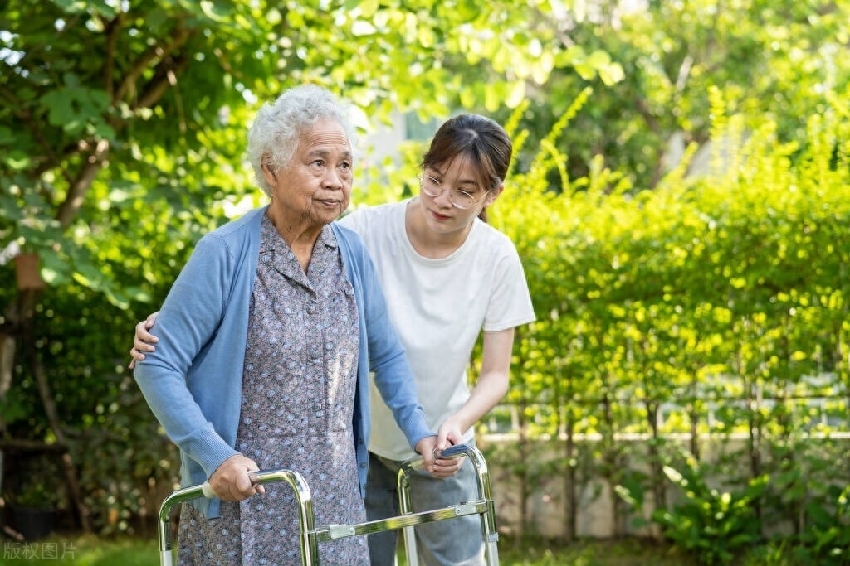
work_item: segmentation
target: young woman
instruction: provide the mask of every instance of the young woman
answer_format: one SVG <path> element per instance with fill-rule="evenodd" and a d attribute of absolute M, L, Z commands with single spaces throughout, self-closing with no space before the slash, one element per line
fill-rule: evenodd
<path fill-rule="evenodd" d="M 439 429 L 437 443 L 439 449 L 462 442 L 474 443 L 474 424 L 499 402 L 508 390 L 510 362 L 515 328 L 535 319 L 522 265 L 512 241 L 479 218 L 501 193 L 512 155 L 512 143 L 503 128 L 490 119 L 474 114 L 463 114 L 447 120 L 436 133 L 421 163 L 420 195 L 405 201 L 355 210 L 338 222 L 360 234 L 372 258 L 384 291 L 391 320 L 400 337 L 416 379 L 416 388 L 429 426 Z M 372 388 L 370 458 L 366 489 L 366 507 L 369 520 L 398 515 L 397 472 L 402 463 L 415 455 L 373 384 Z M 456 566 L 484 563 L 479 516 L 472 516 L 420 525 L 415 529 L 420 560 L 424 563 Z M 473 467 L 458 461 L 439 460 L 427 468 L 430 473 L 411 477 L 412 504 L 417 511 L 448 506 L 478 497 Z M 395 565 L 397 530 L 368 536 L 372 566 Z M 138 324 L 132 354 L 137 360 L 150 350 L 152 318 Z M 469 389 L 466 371 L 474 345 L 483 331 L 483 348 L 480 372 L 473 388 Z"/>

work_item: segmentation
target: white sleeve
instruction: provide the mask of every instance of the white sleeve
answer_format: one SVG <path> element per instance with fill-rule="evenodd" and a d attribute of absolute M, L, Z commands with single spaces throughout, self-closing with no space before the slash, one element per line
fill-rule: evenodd
<path fill-rule="evenodd" d="M 344 215 L 343 217 L 337 220 L 339 224 L 356 232 L 360 233 L 360 229 L 362 224 L 361 220 L 364 216 L 359 210 L 353 210 Z"/>
<path fill-rule="evenodd" d="M 511 247 L 510 251 L 496 265 L 493 275 L 494 286 L 488 304 L 483 327 L 483 331 L 501 331 L 534 321 L 535 315 L 523 267 L 515 248 Z"/>
<path fill-rule="evenodd" d="M 370 232 L 374 232 L 376 223 L 375 219 L 378 209 L 377 207 L 366 207 L 353 210 L 342 217 L 337 222 L 343 226 L 357 233 L 365 242 L 373 237 Z"/>

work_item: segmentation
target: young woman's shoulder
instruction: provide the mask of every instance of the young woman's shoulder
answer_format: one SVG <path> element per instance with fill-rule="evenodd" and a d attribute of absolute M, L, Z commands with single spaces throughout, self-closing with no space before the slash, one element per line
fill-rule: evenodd
<path fill-rule="evenodd" d="M 477 237 L 481 239 L 487 246 L 493 246 L 499 249 L 516 251 L 516 246 L 508 235 L 491 225 L 485 222 L 478 220 L 476 230 Z"/>
<path fill-rule="evenodd" d="M 393 202 L 377 205 L 363 206 L 355 208 L 346 213 L 339 221 L 344 224 L 359 221 L 368 221 L 379 220 L 395 213 L 402 204 L 398 202 Z"/>
<path fill-rule="evenodd" d="M 337 223 L 362 235 L 368 232 L 375 226 L 386 226 L 391 218 L 403 211 L 403 204 L 394 202 L 380 205 L 360 207 L 352 210 L 343 216 Z"/>

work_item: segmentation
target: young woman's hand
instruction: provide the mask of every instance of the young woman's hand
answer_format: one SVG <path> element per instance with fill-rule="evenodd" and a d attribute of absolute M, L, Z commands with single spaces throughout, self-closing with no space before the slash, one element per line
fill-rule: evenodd
<path fill-rule="evenodd" d="M 154 344 L 158 342 L 158 338 L 149 332 L 153 326 L 158 315 L 158 311 L 149 315 L 145 320 L 138 323 L 135 328 L 133 347 L 129 352 L 132 358 L 128 367 L 133 370 L 137 361 L 141 361 L 145 359 L 144 352 L 151 352 L 155 350 Z"/>

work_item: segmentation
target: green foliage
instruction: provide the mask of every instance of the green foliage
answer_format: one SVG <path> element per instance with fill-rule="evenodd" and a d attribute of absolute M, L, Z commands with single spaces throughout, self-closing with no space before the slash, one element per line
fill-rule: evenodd
<path fill-rule="evenodd" d="M 646 490 L 663 484 L 659 471 L 671 460 L 664 436 L 694 432 L 694 455 L 711 435 L 719 441 L 743 438 L 743 452 L 728 447 L 701 468 L 703 486 L 718 477 L 740 479 L 741 492 L 730 491 L 728 504 L 756 498 L 759 505 L 770 503 L 771 514 L 754 523 L 756 536 L 776 525 L 795 525 L 809 537 L 820 530 L 824 513 L 834 522 L 835 496 L 828 491 L 850 477 L 843 457 L 840 443 L 831 448 L 814 443 L 818 435 L 847 429 L 847 392 L 850 388 L 850 368 L 847 364 L 850 237 L 845 231 L 850 215 L 846 191 L 850 178 L 846 101 L 833 100 L 829 110 L 808 120 L 803 144 L 785 144 L 779 137 L 777 124 L 763 118 L 757 128 L 748 116 L 727 113 L 727 96 L 717 88 L 710 91 L 715 154 L 705 177 L 686 176 L 687 162 L 666 176 L 656 190 L 635 192 L 622 178 L 599 165 L 585 178 L 569 178 L 560 191 L 550 189 L 552 163 L 540 158 L 529 171 L 516 171 L 490 215 L 491 223 L 508 233 L 520 250 L 539 320 L 519 335 L 513 384 L 507 398 L 527 417 L 520 422 L 522 437 L 600 435 L 593 468 L 640 510 Z M 645 445 L 633 450 L 621 437 L 635 433 L 646 435 Z M 723 496 L 707 491 L 705 511 L 724 504 Z M 650 465 L 644 476 L 623 468 L 625 463 Z M 813 490 L 806 477 L 818 478 Z"/>
<path fill-rule="evenodd" d="M 55 507 L 60 500 L 60 496 L 55 487 L 47 484 L 44 478 L 38 477 L 36 478 L 29 478 L 24 482 L 19 490 L 16 490 L 11 493 L 9 499 L 12 504 L 16 506 L 37 509 L 50 509 Z"/>
<path fill-rule="evenodd" d="M 519 4 L 506 0 L 487 3 L 464 2 L 450 7 L 438 1 L 338 2 L 309 1 L 296 3 L 142 0 L 126 2 L 13 0 L 4 3 L 0 24 L 0 240 L 2 281 L 14 281 L 8 257 L 20 250 L 39 253 L 47 289 L 37 298 L 33 344 L 59 408 L 62 431 L 81 473 L 83 490 L 98 529 L 109 532 L 132 529 L 131 516 L 154 514 L 156 490 L 174 483 L 173 456 L 124 366 L 134 320 L 158 306 L 199 236 L 262 201 L 243 159 L 246 131 L 256 107 L 296 83 L 320 83 L 339 93 L 374 119 L 385 119 L 394 108 L 415 110 L 425 115 L 444 115 L 460 100 L 495 108 L 505 102 L 520 103 L 527 79 L 544 82 L 552 68 L 580 63 L 585 74 L 603 70 L 608 81 L 617 75 L 618 64 L 600 54 L 562 53 L 548 3 Z M 17 439 L 56 440 L 43 410 L 33 367 L 3 351 L 1 368 L 12 368 L 0 390 L 3 432 Z M 11 320 L 21 297 L 11 285 L 0 288 L 2 335 L 19 332 Z M 462 70 L 470 70 L 483 81 L 464 84 Z"/>
<path fill-rule="evenodd" d="M 286 4 L 136 0 L 125 3 L 10 0 L 0 16 L 0 247 L 12 243 L 40 253 L 48 286 L 37 307 L 35 347 L 44 366 L 99 530 L 131 530 L 133 514 L 152 515 L 156 488 L 169 488 L 174 478 L 174 456 L 125 369 L 130 330 L 139 317 L 157 307 L 199 236 L 261 200 L 242 161 L 246 127 L 257 104 L 292 84 L 315 81 L 343 94 L 371 118 L 386 119 L 393 109 L 414 110 L 426 120 L 459 107 L 502 113 L 516 140 L 518 159 L 490 220 L 517 243 L 528 277 L 539 321 L 518 333 L 510 401 L 526 435 L 599 434 L 602 442 L 536 468 L 521 460 L 522 472 L 535 481 L 571 469 L 585 482 L 597 471 L 632 494 L 663 481 L 656 471 L 671 457 L 657 435 L 692 431 L 729 437 L 742 433 L 767 442 L 747 447 L 752 455 L 771 450 L 776 459 L 760 462 L 772 480 L 763 502 L 799 528 L 807 550 L 823 557 L 842 545 L 846 508 L 828 481 L 811 494 L 802 487 L 807 474 L 828 475 L 824 466 L 841 448 L 798 456 L 809 434 L 829 433 L 847 415 L 850 234 L 847 59 L 837 56 L 848 34 L 847 2 L 733 2 L 649 2 L 646 12 L 621 14 L 602 1 L 597 15 L 579 9 L 587 3 L 566 3 L 563 12 L 546 2 L 345 1 Z M 53 440 L 30 366 L 15 362 L 13 385 L 0 399 L 6 430 L 12 437 Z M 411 194 L 421 145 L 403 146 L 401 163 L 379 164 L 364 175 L 354 202 L 377 203 Z M 707 177 L 690 178 L 697 147 L 665 177 L 664 149 L 675 132 L 686 142 L 714 141 Z M 634 448 L 617 440 L 624 433 L 648 434 L 653 442 Z M 12 306 L 17 297 L 14 287 L 1 287 L 0 304 Z M 645 476 L 624 468 L 629 461 L 652 464 Z M 727 470 L 740 454 L 726 454 L 716 469 Z M 0 265 L 2 281 L 13 281 L 11 264 Z M 809 397 L 829 399 L 820 410 L 807 403 Z M 837 466 L 833 476 L 847 481 L 847 469 Z"/>
<path fill-rule="evenodd" d="M 846 550 L 850 541 L 850 513 L 847 485 L 839 473 L 836 478 L 836 463 L 842 461 L 848 449 L 839 440 L 813 437 L 796 430 L 783 437 L 778 438 L 770 443 L 771 459 L 779 464 L 770 479 L 770 489 L 764 500 L 768 513 L 775 512 L 797 520 L 791 540 L 795 545 L 793 554 L 802 561 L 833 565 L 844 564 L 847 559 Z"/>
<path fill-rule="evenodd" d="M 710 487 L 706 484 L 703 473 L 695 462 L 688 459 L 681 471 L 665 466 L 664 471 L 669 480 L 679 487 L 683 495 L 683 502 L 674 504 L 672 510 L 656 509 L 652 514 L 652 519 L 661 526 L 665 535 L 679 547 L 692 554 L 702 564 L 710 565 L 721 564 L 731 564 L 748 549 L 761 540 L 760 524 L 756 511 L 757 502 L 767 487 L 768 477 L 752 478 L 745 487 L 738 491 L 724 491 Z"/>
<path fill-rule="evenodd" d="M 588 176 L 596 159 L 601 159 L 604 166 L 625 176 L 636 191 L 655 187 L 676 163 L 681 144 L 704 144 L 711 136 L 711 87 L 722 87 L 730 97 L 730 110 L 776 122 L 779 140 L 803 143 L 807 137 L 805 121 L 799 117 L 823 113 L 830 107 L 830 97 L 846 93 L 850 79 L 850 62 L 842 55 L 850 29 L 850 5 L 843 1 L 749 0 L 721 4 L 714 0 L 653 1 L 632 10 L 616 0 L 603 0 L 592 4 L 573 2 L 571 39 L 587 51 L 601 50 L 622 66 L 624 79 L 611 85 L 602 84 L 601 77 L 587 79 L 572 67 L 554 68 L 545 89 L 529 89 L 528 97 L 532 102 L 522 121 L 533 142 L 521 157 L 524 162 L 533 158 L 538 139 L 543 139 L 578 92 L 589 85 L 595 88 L 592 103 L 584 106 L 558 144 L 567 159 L 565 165 L 573 179 Z"/>
<path fill-rule="evenodd" d="M 59 460 L 56 453 L 41 455 L 24 453 L 16 455 L 16 465 L 11 466 L 7 462 L 3 486 L 3 498 L 8 505 L 35 510 L 47 510 L 68 509 L 65 486 L 62 480 L 62 472 Z M 8 473 L 9 469 L 14 469 L 14 473 Z"/>
<path fill-rule="evenodd" d="M 149 300 L 140 288 L 123 283 L 115 272 L 127 262 L 138 271 L 139 255 L 154 268 L 160 266 L 138 250 L 138 241 L 171 256 L 234 213 L 233 206 L 257 198 L 242 160 L 245 131 L 257 101 L 266 101 L 293 84 L 312 82 L 328 86 L 374 117 L 386 118 L 394 108 L 414 109 L 427 116 L 446 114 L 459 100 L 492 108 L 521 102 L 526 80 L 545 81 L 554 66 L 579 65 L 588 77 L 600 71 L 611 81 L 619 66 L 603 53 L 586 54 L 580 47 L 562 53 L 549 3 L 520 4 L 501 0 L 482 7 L 468 1 L 450 8 L 437 1 L 347 2 L 303 2 L 287 7 L 263 3 L 183 2 L 144 0 L 123 3 L 7 1 L 0 24 L 4 83 L 0 91 L 0 205 L 0 247 L 13 242 L 42 254 L 48 283 L 55 286 L 73 281 L 107 295 L 114 304 L 125 307 L 131 300 Z M 173 280 L 174 265 L 164 273 L 144 272 L 146 280 Z M 481 82 L 463 85 L 461 72 L 472 68 Z"/>
<path fill-rule="evenodd" d="M 42 300 L 35 333 L 41 337 L 38 350 L 44 367 L 50 372 L 52 393 L 61 408 L 63 429 L 68 439 L 68 447 L 79 472 L 79 483 L 94 523 L 102 533 L 134 531 L 141 517 L 156 517 L 160 497 L 173 488 L 177 474 L 177 461 L 175 452 L 148 408 L 126 368 L 129 337 L 136 317 L 132 312 L 124 312 L 110 303 L 107 298 L 81 286 L 67 287 L 68 293 L 48 288 Z M 15 384 L 5 402 L 17 404 L 14 413 L 3 413 L 8 433 L 12 438 L 53 438 L 53 433 L 48 426 L 33 374 L 23 365 L 16 370 Z M 64 485 L 63 476 L 55 466 L 59 457 L 54 455 L 51 468 L 54 491 Z M 128 329 L 125 334 L 114 329 Z"/>
<path fill-rule="evenodd" d="M 799 536 L 799 545 L 794 550 L 797 557 L 810 563 L 814 561 L 825 566 L 839 566 L 847 563 L 850 558 L 850 503 L 850 486 L 841 487 L 834 485 L 829 485 L 826 491 L 826 500 L 823 505 L 814 501 L 807 504 L 805 511 L 809 521 L 807 527 Z"/>
<path fill-rule="evenodd" d="M 536 402 L 576 379 L 582 384 L 570 390 L 589 400 L 608 394 L 647 403 L 747 396 L 757 389 L 784 402 L 758 408 L 759 414 L 796 411 L 794 397 L 824 393 L 847 384 L 848 373 L 841 354 L 846 332 L 846 262 L 850 254 L 839 228 L 850 211 L 843 191 L 849 174 L 846 167 L 831 168 L 828 162 L 833 146 L 823 143 L 827 139 L 846 145 L 839 120 L 828 124 L 816 118 L 810 126 L 810 150 L 791 164 L 787 147 L 777 143 L 769 121 L 736 150 L 736 161 L 710 177 L 685 180 L 672 174 L 658 190 L 633 196 L 623 191 L 615 176 L 603 169 L 586 179 L 572 180 L 573 192 L 560 195 L 549 192 L 545 176 L 534 170 L 514 175 L 492 213 L 492 223 L 509 234 L 521 252 L 539 320 L 518 348 L 524 360 L 522 390 Z M 749 407 L 711 425 L 714 431 L 745 431 Z M 590 417 L 580 425 L 585 432 L 599 432 L 598 421 Z M 818 374 L 823 383 L 805 379 Z M 704 416 L 708 408 L 693 406 Z"/>

